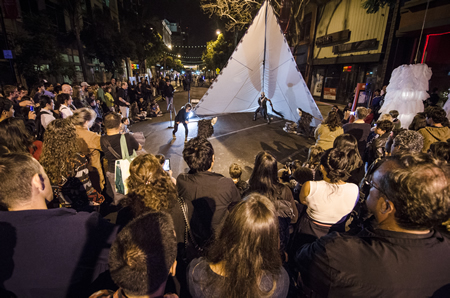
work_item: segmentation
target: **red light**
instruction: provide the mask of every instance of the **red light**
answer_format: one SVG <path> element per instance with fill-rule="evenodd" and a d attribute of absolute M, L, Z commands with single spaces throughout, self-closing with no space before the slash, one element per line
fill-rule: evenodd
<path fill-rule="evenodd" d="M 450 34 L 450 32 L 445 32 L 445 33 L 429 34 L 427 35 L 426 42 L 424 48 L 422 57 L 421 62 L 422 65 L 424 62 L 425 55 L 429 40 L 429 37 L 432 36 L 438 36 L 448 34 Z"/>

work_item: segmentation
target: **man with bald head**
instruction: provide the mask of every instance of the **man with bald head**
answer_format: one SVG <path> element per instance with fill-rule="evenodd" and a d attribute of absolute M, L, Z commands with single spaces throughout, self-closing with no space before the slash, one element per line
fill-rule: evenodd
<path fill-rule="evenodd" d="M 297 251 L 296 262 L 306 291 L 322 297 L 450 297 L 450 239 L 448 234 L 441 229 L 441 224 L 450 217 L 450 194 L 449 169 L 447 165 L 437 166 L 430 157 L 424 154 L 416 155 L 398 155 L 382 160 L 374 165 L 365 178 L 365 190 L 368 194 L 366 205 L 374 220 L 372 227 L 367 228 L 356 235 L 337 233 L 328 234 L 311 244 L 306 245 Z"/>
<path fill-rule="evenodd" d="M 68 84 L 63 84 L 62 87 L 62 89 L 61 93 L 68 94 L 71 96 L 72 96 L 73 92 L 73 88 Z"/>

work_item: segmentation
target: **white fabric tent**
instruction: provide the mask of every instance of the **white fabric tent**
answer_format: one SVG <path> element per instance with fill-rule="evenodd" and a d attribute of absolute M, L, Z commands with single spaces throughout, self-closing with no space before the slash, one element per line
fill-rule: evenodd
<path fill-rule="evenodd" d="M 306 85 L 293 57 L 290 49 L 285 39 L 271 5 L 265 1 L 247 32 L 238 45 L 226 66 L 194 109 L 198 116 L 216 116 L 222 114 L 255 111 L 258 106 L 258 99 L 262 90 L 272 102 L 275 110 L 282 113 L 286 119 L 296 122 L 299 118 L 297 107 L 322 120 L 321 114 Z M 312 126 L 316 126 L 321 122 L 313 118 Z"/>

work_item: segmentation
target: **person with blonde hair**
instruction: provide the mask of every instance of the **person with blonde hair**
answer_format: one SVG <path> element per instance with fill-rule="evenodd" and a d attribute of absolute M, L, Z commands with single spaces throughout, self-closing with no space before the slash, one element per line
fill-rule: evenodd
<path fill-rule="evenodd" d="M 99 191 L 103 190 L 105 182 L 103 171 L 100 159 L 100 151 L 102 151 L 100 140 L 101 136 L 96 133 L 89 130 L 94 123 L 97 116 L 96 112 L 94 110 L 87 108 L 82 108 L 74 111 L 74 114 L 68 118 L 76 129 L 78 148 L 80 153 L 86 156 L 88 163 L 88 167 L 91 179 L 94 183 L 94 187 Z"/>
<path fill-rule="evenodd" d="M 234 208 L 225 220 L 222 228 L 216 239 L 209 248 L 207 256 L 195 259 L 188 266 L 188 279 L 189 287 L 192 297 L 226 297 L 230 298 L 245 297 L 287 297 L 289 285 L 289 276 L 283 267 L 279 253 L 279 237 L 277 213 L 273 204 L 267 197 L 254 193 L 247 197 Z"/>

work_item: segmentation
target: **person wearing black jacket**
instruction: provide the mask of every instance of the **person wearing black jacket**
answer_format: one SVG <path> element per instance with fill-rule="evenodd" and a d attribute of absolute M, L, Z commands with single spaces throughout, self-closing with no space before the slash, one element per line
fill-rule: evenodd
<path fill-rule="evenodd" d="M 167 112 L 172 111 L 175 113 L 176 113 L 175 106 L 174 108 L 173 101 L 174 92 L 174 88 L 171 84 L 169 79 L 168 81 L 167 79 L 166 84 L 163 89 L 163 95 L 165 96 L 167 105 Z"/>
<path fill-rule="evenodd" d="M 176 133 L 178 129 L 178 125 L 181 123 L 184 125 L 185 129 L 185 142 L 187 142 L 188 133 L 189 113 L 192 108 L 192 104 L 188 103 L 183 107 L 182 107 L 178 113 L 175 118 L 175 121 L 173 133 L 173 139 L 176 139 Z"/>
<path fill-rule="evenodd" d="M 405 154 L 384 159 L 368 172 L 364 181 L 367 196 L 366 205 L 369 212 L 374 215 L 374 224 L 355 235 L 344 233 L 332 233 L 298 249 L 295 259 L 296 266 L 300 272 L 303 288 L 308 297 L 449 297 L 450 291 L 448 284 L 450 277 L 450 239 L 447 233 L 441 228 L 441 224 L 448 219 L 449 201 L 448 197 L 449 181 L 445 174 L 448 169 L 442 165 L 435 165 L 433 159 L 426 155 L 416 155 Z"/>

